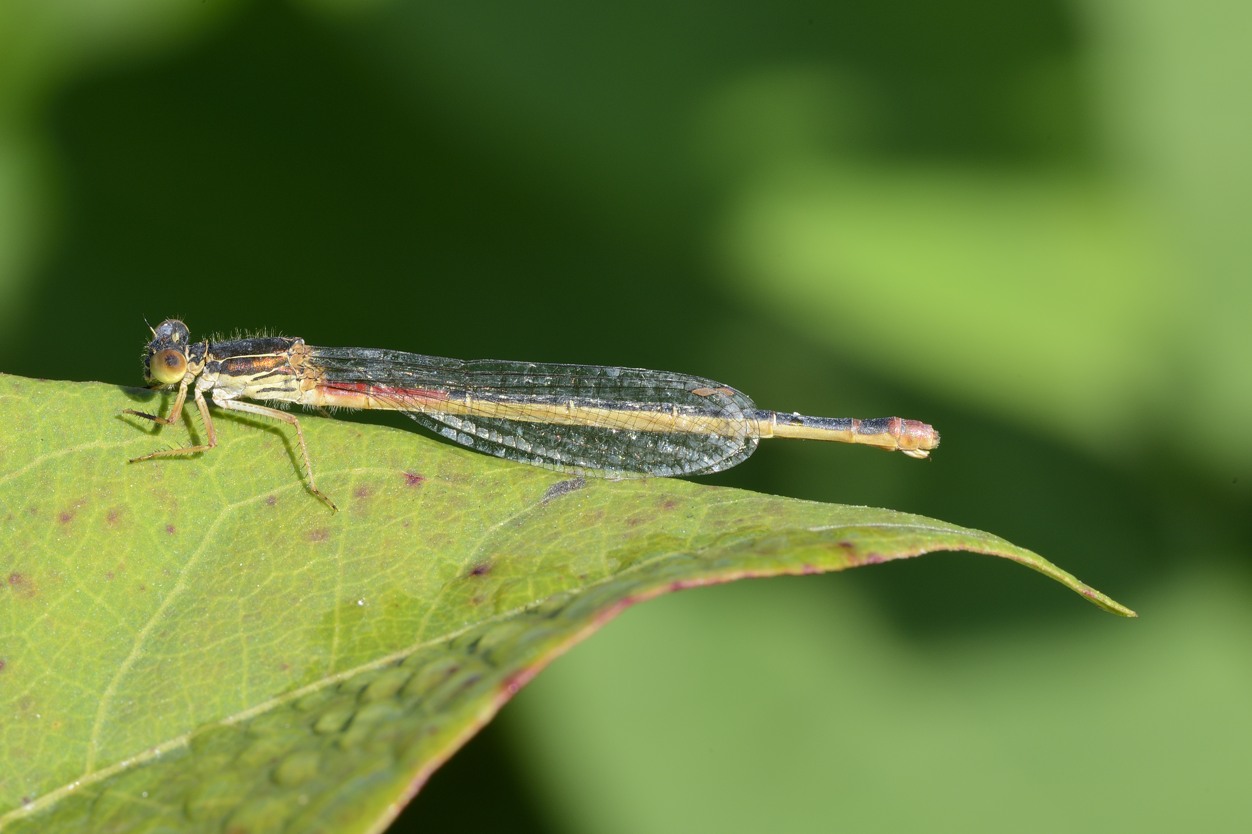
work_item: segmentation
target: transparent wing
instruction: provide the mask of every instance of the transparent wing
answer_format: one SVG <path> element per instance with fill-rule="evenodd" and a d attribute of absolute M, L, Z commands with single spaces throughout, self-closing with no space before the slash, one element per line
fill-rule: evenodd
<path fill-rule="evenodd" d="M 753 402 L 744 394 L 714 381 L 684 374 L 639 369 L 490 360 L 466 361 L 384 350 L 315 347 L 312 359 L 325 372 L 324 388 L 359 393 L 367 389 L 370 396 L 453 441 L 501 457 L 551 468 L 604 477 L 689 475 L 719 471 L 741 462 L 755 450 L 758 441 Z M 685 423 L 699 430 L 672 430 L 675 418 L 694 418 Z M 520 420 L 500 414 L 529 409 L 529 416 Z"/>

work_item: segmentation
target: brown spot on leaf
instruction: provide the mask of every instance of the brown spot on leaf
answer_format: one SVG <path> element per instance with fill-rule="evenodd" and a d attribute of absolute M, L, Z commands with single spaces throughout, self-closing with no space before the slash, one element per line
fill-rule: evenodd
<path fill-rule="evenodd" d="M 38 596 L 38 589 L 30 578 L 19 572 L 11 572 L 8 577 L 8 583 L 17 596 L 23 599 L 30 599 Z"/>
<path fill-rule="evenodd" d="M 472 566 L 468 573 L 468 576 L 475 577 L 486 575 L 491 571 L 492 565 L 488 560 L 483 562 L 480 562 Z"/>
<path fill-rule="evenodd" d="M 122 512 L 121 508 L 110 508 L 106 515 L 106 523 L 111 526 L 116 525 L 121 516 Z"/>
<path fill-rule="evenodd" d="M 65 524 L 73 520 L 75 514 L 74 511 L 63 511 L 58 514 L 58 520 L 61 524 Z"/>
<path fill-rule="evenodd" d="M 373 494 L 373 490 L 368 486 L 363 485 L 357 487 L 354 491 L 354 497 L 358 499 L 364 499 L 368 498 Z"/>
<path fill-rule="evenodd" d="M 545 504 L 553 500 L 562 496 L 581 489 L 586 486 L 586 481 L 584 477 L 579 476 L 577 477 L 568 479 L 557 482 L 548 488 L 542 498 L 541 503 Z"/>
<path fill-rule="evenodd" d="M 308 541 L 315 542 L 325 541 L 329 539 L 329 531 L 324 527 L 309 531 L 306 537 Z"/>
<path fill-rule="evenodd" d="M 426 481 L 425 477 L 419 474 L 411 472 L 405 472 L 404 475 L 406 485 L 410 487 L 419 487 Z"/>
<path fill-rule="evenodd" d="M 272 495 L 266 498 L 265 502 L 267 506 L 275 506 L 277 503 L 277 497 Z"/>
<path fill-rule="evenodd" d="M 166 533 L 172 535 L 176 532 L 176 527 L 172 524 L 167 524 L 164 529 Z"/>

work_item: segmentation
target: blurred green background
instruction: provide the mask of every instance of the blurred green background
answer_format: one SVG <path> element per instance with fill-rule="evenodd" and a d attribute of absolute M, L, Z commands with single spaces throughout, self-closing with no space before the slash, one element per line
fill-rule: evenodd
<path fill-rule="evenodd" d="M 606 5 L 557 0 L 511 3 L 17 0 L 0 5 L 0 369 L 17 374 L 138 384 L 147 321 L 180 314 L 197 334 L 268 327 L 318 343 L 385 347 L 446 355 L 635 365 L 690 371 L 738 385 L 766 407 L 823 415 L 904 416 L 933 422 L 945 442 L 931 463 L 827 444 L 769 443 L 747 464 L 706 481 L 815 500 L 896 507 L 988 530 L 1039 552 L 1141 612 L 1140 621 L 1117 621 L 1021 567 L 953 553 L 834 576 L 754 582 L 675 595 L 631 612 L 546 671 L 428 785 L 396 827 L 560 832 L 1249 830 L 1252 826 L 1252 614 L 1248 565 L 1252 532 L 1252 234 L 1252 113 L 1246 105 L 1252 7 L 1236 1 L 1084 0 L 715 3 L 692 0 Z"/>

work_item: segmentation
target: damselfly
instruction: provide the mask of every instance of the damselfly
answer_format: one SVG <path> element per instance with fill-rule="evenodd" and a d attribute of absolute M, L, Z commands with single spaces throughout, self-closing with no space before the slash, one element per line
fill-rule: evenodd
<path fill-rule="evenodd" d="M 334 510 L 336 505 L 317 487 L 301 423 L 292 414 L 254 402 L 400 411 L 435 432 L 458 443 L 511 460 L 598 477 L 683 476 L 722 471 L 748 458 L 761 438 L 786 437 L 864 444 L 923 458 L 939 445 L 939 434 L 928 424 L 894 417 L 863 420 L 815 417 L 757 409 L 749 397 L 721 383 L 685 374 L 632 368 L 490 360 L 467 361 L 378 349 L 315 347 L 298 338 L 264 337 L 192 342 L 186 324 L 171 318 L 155 328 L 144 357 L 146 379 L 154 388 L 177 389 L 167 417 L 128 409 L 124 412 L 167 425 L 178 421 L 190 390 L 206 427 L 206 443 L 157 451 L 131 461 L 204 452 L 216 447 L 217 436 L 205 395 L 222 409 L 278 419 L 294 427 L 310 490 Z"/>

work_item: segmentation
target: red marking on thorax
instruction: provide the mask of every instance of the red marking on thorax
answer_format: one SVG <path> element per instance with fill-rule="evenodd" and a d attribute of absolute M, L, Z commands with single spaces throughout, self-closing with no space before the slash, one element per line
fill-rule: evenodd
<path fill-rule="evenodd" d="M 232 357 L 219 360 L 219 367 L 222 373 L 229 377 L 236 376 L 248 377 L 275 371 L 279 373 L 291 374 L 295 371 L 290 365 L 287 353 L 275 355 Z"/>

